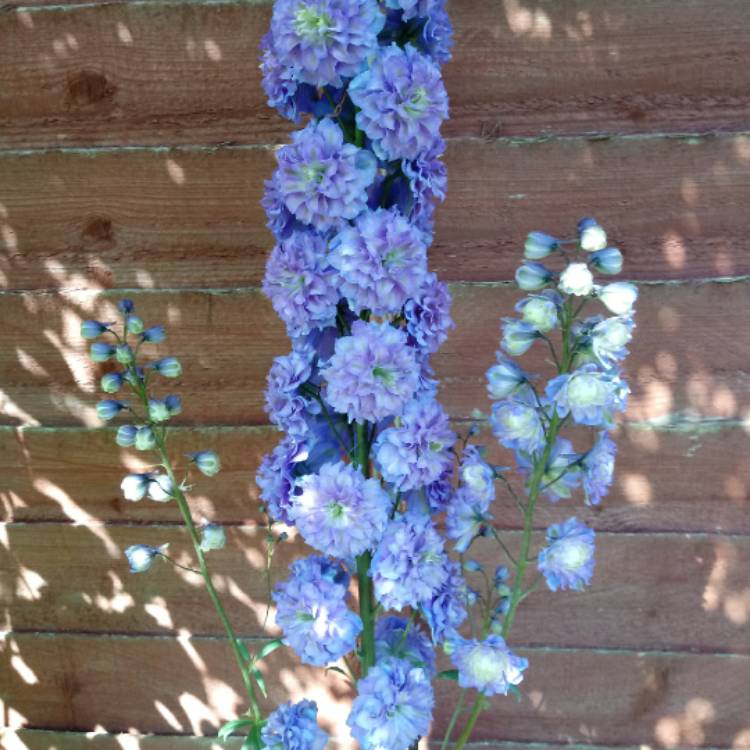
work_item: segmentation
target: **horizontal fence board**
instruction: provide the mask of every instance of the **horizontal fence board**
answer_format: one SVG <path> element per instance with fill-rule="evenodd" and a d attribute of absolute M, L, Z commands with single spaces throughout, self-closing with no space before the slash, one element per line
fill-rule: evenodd
<path fill-rule="evenodd" d="M 633 391 L 626 417 L 632 420 L 666 419 L 684 412 L 696 417 L 743 419 L 750 404 L 750 383 L 747 373 L 750 331 L 746 325 L 750 283 L 644 286 L 638 309 L 639 324 L 626 370 Z M 168 343 L 157 350 L 180 356 L 186 373 L 179 382 L 165 381 L 162 388 L 183 394 L 183 413 L 176 421 L 182 424 L 258 424 L 267 421 L 262 406 L 266 375 L 273 356 L 288 352 L 290 345 L 268 301 L 256 290 L 241 290 L 229 293 L 197 292 L 154 292 L 131 294 L 147 323 L 165 322 L 169 329 Z M 94 425 L 97 382 L 102 369 L 91 365 L 78 329 L 81 318 L 117 319 L 110 301 L 121 295 L 65 294 L 0 294 L 0 318 L 5 323 L 0 333 L 0 420 L 7 424 Z M 433 361 L 441 384 L 441 398 L 453 417 L 468 417 L 476 407 L 486 411 L 489 406 L 483 376 L 490 364 L 499 339 L 498 318 L 512 313 L 519 291 L 503 286 L 453 285 L 455 329 Z M 521 361 L 531 372 L 550 371 L 547 351 L 540 342 Z"/>
<path fill-rule="evenodd" d="M 597 216 L 626 254 L 625 276 L 645 280 L 734 277 L 750 273 L 750 249 L 742 209 L 750 200 L 750 135 L 696 138 L 541 139 L 519 143 L 503 140 L 464 139 L 450 142 L 446 156 L 451 183 L 446 204 L 438 208 L 435 243 L 430 252 L 432 266 L 444 280 L 491 281 L 512 279 L 527 232 L 537 228 L 569 236 L 582 213 Z M 239 148 L 75 150 L 0 154 L 0 287 L 7 289 L 168 287 L 237 287 L 259 284 L 272 241 L 259 203 L 264 184 L 275 168 L 272 150 L 264 147 Z"/>
<path fill-rule="evenodd" d="M 750 702 L 745 687 L 750 679 L 750 658 L 658 653 L 559 651 L 527 651 L 531 664 L 522 687 L 524 697 L 520 703 L 510 698 L 493 698 L 492 710 L 484 713 L 477 724 L 474 740 L 561 742 L 592 742 L 599 744 L 679 745 L 746 748 Z M 7 637 L 4 648 L 9 665 L 0 672 L 0 686 L 19 722 L 56 729 L 124 731 L 136 725 L 142 733 L 182 732 L 212 736 L 222 721 L 233 718 L 242 707 L 239 684 L 226 641 L 159 638 L 97 638 L 74 636 L 16 635 Z M 341 727 L 347 713 L 348 690 L 340 675 L 324 677 L 321 670 L 292 666 L 284 649 L 270 656 L 267 666 L 272 701 L 301 698 L 303 694 L 318 701 L 323 728 Z M 439 739 L 457 692 L 454 684 L 440 682 L 436 725 L 430 736 Z"/>
<path fill-rule="evenodd" d="M 677 14 L 670 0 L 602 0 L 589 6 L 565 3 L 482 0 L 451 0 L 450 10 L 456 29 L 455 60 L 445 68 L 446 83 L 452 100 L 452 116 L 445 129 L 448 135 L 534 135 L 542 133 L 709 131 L 745 128 L 750 110 L 745 70 L 750 61 L 746 40 L 746 7 L 743 0 L 717 0 L 708 7 L 699 0 L 683 1 Z M 259 39 L 268 27 L 271 3 L 117 3 L 47 9 L 46 13 L 6 12 L 0 19 L 0 115 L 4 122 L 0 146 L 31 146 L 74 144 L 269 142 L 280 138 L 290 127 L 268 109 L 263 96 L 257 62 Z"/>
<path fill-rule="evenodd" d="M 619 446 L 615 479 L 611 493 L 600 507 L 585 507 L 580 502 L 542 503 L 537 510 L 537 522 L 541 529 L 574 513 L 598 530 L 639 532 L 660 531 L 750 533 L 750 469 L 745 458 L 750 450 L 750 437 L 742 427 L 699 421 L 657 430 L 627 424 L 615 435 Z M 42 521 L 69 521 L 86 524 L 109 522 L 179 522 L 179 513 L 173 505 L 147 502 L 133 503 L 123 499 L 119 485 L 124 472 L 149 464 L 150 456 L 116 446 L 113 429 L 21 428 L 0 428 L 0 472 L 6 479 L 0 491 L 0 520 L 5 522 Z M 258 491 L 254 477 L 262 455 L 275 445 L 281 434 L 272 427 L 176 428 L 170 438 L 170 452 L 177 457 L 190 450 L 211 449 L 219 452 L 223 469 L 215 478 L 198 480 L 190 497 L 195 514 L 229 524 L 257 521 Z M 512 499 L 499 484 L 493 512 L 504 528 L 518 528 L 522 520 Z M 512 458 L 485 429 L 475 442 L 489 446 L 488 459 L 500 465 L 512 465 Z M 455 424 L 455 429 L 465 434 L 467 424 Z"/>
<path fill-rule="evenodd" d="M 597 568 L 591 588 L 584 593 L 554 594 L 545 590 L 532 595 L 520 609 L 512 641 L 527 646 L 685 650 L 701 652 L 750 653 L 747 629 L 750 618 L 750 595 L 745 574 L 750 566 L 750 537 L 717 536 L 600 534 L 597 539 Z M 187 533 L 179 527 L 101 526 L 97 527 L 46 525 L 7 525 L 4 530 L 7 564 L 0 576 L 0 601 L 14 630 L 141 634 L 178 632 L 184 629 L 203 635 L 221 635 L 221 629 L 198 576 L 161 561 L 146 574 L 130 575 L 122 551 L 132 543 L 169 544 L 169 554 L 182 565 L 195 564 Z M 276 632 L 272 613 L 266 621 L 268 594 L 265 535 L 263 527 L 228 528 L 228 546 L 208 558 L 238 633 L 250 637 Z M 286 579 L 292 559 L 311 553 L 297 537 L 278 546 L 270 571 L 271 584 Z M 490 571 L 507 562 L 496 543 L 484 539 L 470 551 Z M 518 549 L 519 532 L 502 532 L 511 550 Z M 544 543 L 540 534 L 534 541 L 534 555 Z"/>

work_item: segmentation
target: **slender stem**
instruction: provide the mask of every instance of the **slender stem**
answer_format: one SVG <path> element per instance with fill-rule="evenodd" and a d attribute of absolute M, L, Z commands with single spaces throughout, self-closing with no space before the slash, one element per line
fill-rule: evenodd
<path fill-rule="evenodd" d="M 475 724 L 484 706 L 486 700 L 483 695 L 479 694 L 476 698 L 472 707 L 471 713 L 454 749 L 457 750 L 461 750 L 468 740 Z"/>
<path fill-rule="evenodd" d="M 176 567 L 189 572 L 201 575 L 201 571 L 181 564 L 177 562 L 172 558 L 164 553 L 160 553 L 160 556 Z"/>
<path fill-rule="evenodd" d="M 489 527 L 494 538 L 502 549 L 514 567 L 518 568 L 518 562 L 509 550 L 508 548 L 502 540 L 498 532 L 494 527 L 491 526 Z"/>
<path fill-rule="evenodd" d="M 448 744 L 464 704 L 466 696 L 466 689 L 462 689 L 459 699 L 453 712 L 442 743 L 440 750 L 446 750 Z"/>

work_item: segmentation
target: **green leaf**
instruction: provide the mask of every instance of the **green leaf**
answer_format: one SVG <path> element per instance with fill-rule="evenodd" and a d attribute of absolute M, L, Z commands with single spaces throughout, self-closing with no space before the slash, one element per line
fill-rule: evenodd
<path fill-rule="evenodd" d="M 341 668 L 336 666 L 330 666 L 325 669 L 325 673 L 327 673 L 331 671 L 338 673 L 344 676 L 348 679 L 349 679 L 349 675 Z"/>
<path fill-rule="evenodd" d="M 246 663 L 251 663 L 251 657 L 247 648 L 243 641 L 237 639 L 237 645 L 242 657 Z"/>
<path fill-rule="evenodd" d="M 445 680 L 456 681 L 458 680 L 458 669 L 453 669 L 451 670 L 445 670 L 437 674 L 437 678 Z"/>
<path fill-rule="evenodd" d="M 264 697 L 268 698 L 267 690 L 263 676 L 257 668 L 253 668 L 251 671 L 254 678 L 256 682 Z"/>
<path fill-rule="evenodd" d="M 283 645 L 283 641 L 280 639 L 276 639 L 266 644 L 260 651 L 257 657 L 257 661 L 261 660 L 272 653 L 277 649 Z"/>
<path fill-rule="evenodd" d="M 230 721 L 226 723 L 219 729 L 218 738 L 221 742 L 225 742 L 232 733 L 246 726 L 252 725 L 252 719 L 244 718 Z"/>
<path fill-rule="evenodd" d="M 518 687 L 512 684 L 509 688 L 509 693 L 515 697 L 516 701 L 520 703 L 522 699 L 522 694 Z"/>
<path fill-rule="evenodd" d="M 261 750 L 263 747 L 263 743 L 261 737 L 261 727 L 258 725 L 254 725 L 251 729 L 242 746 L 242 750 L 248 750 L 252 748 L 255 750 Z"/>

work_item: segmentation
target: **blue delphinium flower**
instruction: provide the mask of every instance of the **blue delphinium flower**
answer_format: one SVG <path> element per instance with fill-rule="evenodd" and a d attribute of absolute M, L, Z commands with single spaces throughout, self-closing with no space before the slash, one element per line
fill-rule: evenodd
<path fill-rule="evenodd" d="M 493 497 L 486 495 L 478 495 L 466 485 L 458 489 L 447 507 L 445 523 L 446 536 L 455 542 L 454 548 L 459 552 L 463 553 L 468 549 L 472 541 L 478 536 L 484 535 L 493 517 L 489 512 L 489 506 Z"/>
<path fill-rule="evenodd" d="M 328 740 L 326 733 L 317 724 L 317 704 L 310 700 L 303 700 L 295 704 L 288 702 L 280 705 L 269 715 L 261 733 L 261 738 L 266 750 L 324 750 Z"/>
<path fill-rule="evenodd" d="M 542 289 L 552 281 L 553 275 L 547 267 L 540 263 L 526 261 L 517 270 L 515 274 L 515 279 L 519 287 L 525 291 L 537 291 Z"/>
<path fill-rule="evenodd" d="M 444 582 L 429 601 L 421 604 L 421 611 L 431 630 L 434 643 L 440 643 L 455 632 L 467 618 L 468 589 L 460 565 L 457 561 L 447 559 L 446 564 L 447 577 Z"/>
<path fill-rule="evenodd" d="M 307 475 L 299 479 L 292 500 L 291 517 L 309 545 L 322 552 L 346 559 L 351 559 L 376 546 L 382 536 L 389 518 L 392 502 L 376 479 L 367 479 L 350 464 L 338 462 L 324 465 L 317 474 Z"/>
<path fill-rule="evenodd" d="M 484 498 L 491 502 L 495 499 L 495 473 L 493 469 L 484 459 L 478 446 L 468 445 L 464 450 L 459 471 L 459 476 L 462 484 L 470 491 L 479 497 Z"/>
<path fill-rule="evenodd" d="M 416 43 L 420 50 L 427 54 L 438 63 L 445 63 L 451 60 L 452 56 L 451 50 L 453 46 L 453 27 L 448 14 L 444 6 L 444 0 L 438 0 L 429 14 L 424 24 L 419 38 Z"/>
<path fill-rule="evenodd" d="M 450 466 L 437 480 L 423 487 L 402 494 L 402 498 L 406 503 L 408 509 L 431 514 L 443 512 L 453 495 L 454 490 L 452 481 L 453 473 L 453 466 Z"/>
<path fill-rule="evenodd" d="M 432 399 L 423 398 L 411 402 L 407 405 L 398 424 L 381 432 L 372 447 L 376 463 L 384 479 L 400 491 L 407 491 L 430 484 L 440 478 L 453 464 L 452 448 L 456 440 L 456 434 L 451 430 L 448 416 L 438 402 Z"/>
<path fill-rule="evenodd" d="M 325 240 L 315 233 L 296 231 L 275 246 L 268 259 L 262 290 L 271 301 L 276 312 L 286 325 L 291 338 L 305 335 L 315 328 L 324 328 L 333 324 L 336 317 L 336 307 L 339 299 L 335 271 L 329 267 L 325 255 L 327 248 Z"/>
<path fill-rule="evenodd" d="M 524 247 L 524 257 L 529 260 L 536 261 L 544 259 L 560 247 L 560 241 L 556 238 L 543 232 L 535 231 L 528 234 Z"/>
<path fill-rule="evenodd" d="M 384 17 L 380 11 L 376 0 L 277 0 L 274 5 L 271 27 L 274 49 L 277 55 L 295 69 L 295 78 L 318 88 L 329 85 L 341 86 L 344 78 L 350 78 L 358 73 L 367 59 L 376 51 L 378 44 L 377 37 L 383 27 Z"/>
<path fill-rule="evenodd" d="M 368 151 L 345 142 L 341 128 L 328 118 L 310 122 L 304 129 L 293 134 L 291 143 L 276 151 L 278 166 L 274 179 L 286 206 L 296 219 L 322 232 L 342 226 L 343 221 L 356 218 L 367 206 L 367 189 L 374 181 L 377 165 L 375 157 Z"/>
<path fill-rule="evenodd" d="M 490 424 L 494 435 L 504 447 L 529 453 L 533 453 L 544 447 L 545 439 L 544 425 L 538 407 L 519 397 L 513 397 L 493 404 L 490 418 Z"/>
<path fill-rule="evenodd" d="M 528 385 L 529 377 L 520 366 L 500 352 L 496 352 L 497 363 L 489 368 L 486 373 L 488 395 L 493 400 L 500 400 L 520 392 Z"/>
<path fill-rule="evenodd" d="M 347 607 L 347 593 L 348 576 L 340 566 L 321 557 L 312 556 L 295 562 L 291 567 L 291 574 L 287 581 L 277 584 L 272 596 L 277 606 L 276 621 L 284 633 L 284 643 L 294 649 L 303 663 L 315 666 L 328 666 L 355 648 L 357 637 L 362 629 L 362 623 L 358 615 Z"/>
<path fill-rule="evenodd" d="M 435 9 L 441 5 L 441 0 L 385 0 L 385 7 L 391 9 L 402 11 L 404 20 L 408 20 L 417 17 L 425 17 L 431 14 Z"/>
<path fill-rule="evenodd" d="M 387 659 L 399 659 L 426 670 L 430 676 L 434 676 L 436 672 L 436 664 L 434 650 L 430 641 L 418 625 L 412 624 L 409 628 L 407 620 L 401 617 L 391 615 L 379 619 L 375 626 L 376 663 L 381 663 Z"/>
<path fill-rule="evenodd" d="M 624 410 L 627 394 L 627 387 L 616 373 L 602 371 L 596 365 L 586 364 L 569 374 L 563 374 L 549 381 L 545 393 L 554 406 L 559 416 L 564 417 L 571 413 L 575 423 L 592 426 L 607 426 L 611 424 L 613 412 Z"/>
<path fill-rule="evenodd" d="M 260 489 L 260 497 L 264 502 L 271 518 L 289 525 L 294 525 L 290 514 L 292 503 L 291 494 L 296 480 L 297 470 L 301 464 L 307 460 L 309 454 L 307 445 L 289 436 L 285 436 L 274 449 L 271 453 L 265 455 L 262 460 L 256 476 L 256 481 Z"/>
<path fill-rule="evenodd" d="M 356 117 L 357 125 L 370 138 L 377 157 L 388 161 L 398 159 L 415 159 L 419 153 L 430 148 L 438 137 L 441 124 L 448 114 L 448 99 L 439 68 L 431 59 L 409 44 L 404 49 L 394 44 L 381 49 L 368 68 L 350 83 L 348 91 L 351 100 L 359 109 Z"/>
<path fill-rule="evenodd" d="M 548 587 L 553 591 L 568 589 L 580 590 L 589 583 L 592 576 L 595 562 L 594 556 L 595 550 L 595 532 L 573 517 L 560 524 L 553 525 L 548 528 L 546 537 L 547 545 L 538 555 L 538 569 L 544 576 Z"/>
<path fill-rule="evenodd" d="M 458 671 L 458 684 L 464 688 L 474 688 L 487 697 L 498 694 L 506 695 L 511 687 L 520 684 L 523 678 L 523 672 L 528 666 L 528 660 L 512 653 L 501 635 L 488 635 L 483 641 L 457 637 L 453 643 L 451 658 Z"/>
<path fill-rule="evenodd" d="M 632 338 L 632 331 L 635 326 L 633 318 L 625 316 L 606 318 L 594 325 L 590 332 L 591 347 L 594 354 L 603 367 L 607 368 L 612 366 L 625 357 L 628 353 L 626 346 Z"/>
<path fill-rule="evenodd" d="M 622 271 L 623 263 L 623 257 L 621 251 L 614 247 L 607 247 L 599 251 L 594 252 L 590 255 L 589 260 L 591 266 L 600 272 L 605 274 L 612 275 L 618 274 Z"/>
<path fill-rule="evenodd" d="M 407 299 L 416 295 L 423 283 L 427 272 L 426 246 L 422 234 L 396 208 L 363 212 L 357 219 L 354 226 L 345 227 L 330 243 L 329 263 L 339 272 L 338 287 L 355 313 L 370 309 L 372 314 L 380 316 L 399 313 Z"/>
<path fill-rule="evenodd" d="M 541 337 L 540 333 L 537 328 L 528 322 L 509 318 L 503 318 L 501 348 L 508 354 L 512 356 L 519 356 L 527 352 L 530 347 Z"/>
<path fill-rule="evenodd" d="M 267 216 L 267 225 L 277 240 L 286 239 L 296 229 L 304 229 L 305 225 L 297 221 L 286 205 L 275 175 L 271 179 L 264 181 L 265 189 L 261 204 Z"/>
<path fill-rule="evenodd" d="M 404 177 L 404 181 L 397 181 L 397 203 L 400 209 L 423 233 L 431 238 L 433 225 L 432 219 L 436 202 L 445 200 L 447 184 L 447 170 L 441 157 L 445 150 L 445 141 L 438 136 L 429 148 L 417 155 L 414 159 L 401 161 L 401 170 Z"/>
<path fill-rule="evenodd" d="M 434 705 L 434 695 L 429 674 L 422 668 L 412 666 L 409 662 L 390 659 L 382 664 L 375 665 L 357 685 L 358 694 L 353 703 L 351 713 L 347 720 L 353 737 L 359 742 L 363 750 L 403 750 L 428 732 Z"/>
<path fill-rule="evenodd" d="M 570 497 L 572 492 L 581 482 L 581 471 L 579 463 L 580 456 L 576 453 L 570 440 L 558 437 L 555 442 L 549 455 L 541 481 L 541 487 L 544 494 L 553 502 Z M 517 458 L 519 469 L 524 476 L 529 476 L 533 469 L 533 463 L 531 457 L 527 454 L 518 451 Z"/>
<path fill-rule="evenodd" d="M 437 351 L 447 338 L 449 330 L 454 327 L 454 323 L 450 316 L 450 310 L 452 301 L 447 285 L 439 280 L 434 273 L 429 273 L 425 276 L 422 286 L 416 295 L 407 301 L 404 307 L 404 315 L 406 323 L 406 329 L 410 342 L 426 354 L 431 354 Z"/>
<path fill-rule="evenodd" d="M 300 387 L 310 380 L 315 352 L 311 347 L 303 346 L 287 355 L 275 358 L 267 377 L 268 386 L 265 392 L 265 410 L 273 424 L 293 437 L 304 436 L 308 429 L 305 419 L 307 414 L 308 402 L 300 392 Z"/>
<path fill-rule="evenodd" d="M 532 295 L 521 300 L 515 307 L 516 311 L 521 313 L 523 321 L 531 325 L 539 331 L 545 333 L 550 331 L 558 325 L 558 311 L 561 299 L 557 293 L 551 290 L 543 290 L 540 294 Z"/>
<path fill-rule="evenodd" d="M 166 544 L 158 547 L 140 544 L 136 544 L 129 547 L 125 550 L 125 554 L 132 573 L 138 573 L 147 571 L 151 566 L 156 557 L 165 553 L 167 548 Z"/>
<path fill-rule="evenodd" d="M 390 522 L 382 539 L 373 556 L 371 570 L 376 596 L 385 609 L 401 610 L 406 606 L 415 607 L 430 600 L 445 582 L 448 576 L 443 541 L 435 528 L 429 515 L 413 512 L 398 516 Z"/>
<path fill-rule="evenodd" d="M 350 421 L 361 420 L 376 422 L 387 417 L 401 414 L 407 402 L 413 397 L 418 385 L 420 370 L 413 349 L 408 346 L 405 333 L 385 323 L 365 322 L 360 320 L 353 323 L 351 330 L 352 335 L 339 338 L 336 342 L 334 354 L 321 372 L 326 381 L 325 399 L 338 412 L 346 415 Z"/>
<path fill-rule="evenodd" d="M 606 430 L 598 433 L 596 441 L 592 449 L 581 458 L 582 481 L 587 504 L 598 505 L 607 493 L 612 482 L 617 446 L 610 438 Z"/>

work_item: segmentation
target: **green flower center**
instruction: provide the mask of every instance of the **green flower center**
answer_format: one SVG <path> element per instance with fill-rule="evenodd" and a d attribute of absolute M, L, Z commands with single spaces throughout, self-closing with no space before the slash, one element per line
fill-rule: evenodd
<path fill-rule="evenodd" d="M 322 181 L 326 170 L 326 166 L 320 163 L 306 164 L 302 169 L 302 177 L 308 182 L 316 184 L 320 184 Z"/>
<path fill-rule="evenodd" d="M 336 520 L 340 520 L 344 517 L 345 513 L 345 508 L 339 503 L 334 501 L 329 504 L 328 508 L 328 512 L 332 519 Z"/>
<path fill-rule="evenodd" d="M 423 113 L 430 101 L 427 90 L 423 87 L 417 87 L 414 91 L 409 101 L 403 106 L 409 115 L 414 116 L 418 116 Z"/>
<path fill-rule="evenodd" d="M 394 380 L 394 376 L 392 372 L 387 369 L 377 366 L 373 368 L 372 373 L 375 378 L 382 380 L 385 385 L 389 386 L 393 384 Z"/>
<path fill-rule="evenodd" d="M 333 21 L 328 15 L 319 11 L 319 9 L 313 6 L 303 4 L 298 7 L 293 24 L 296 33 L 301 37 L 311 42 L 318 43 L 326 42 L 329 34 L 333 26 Z"/>

